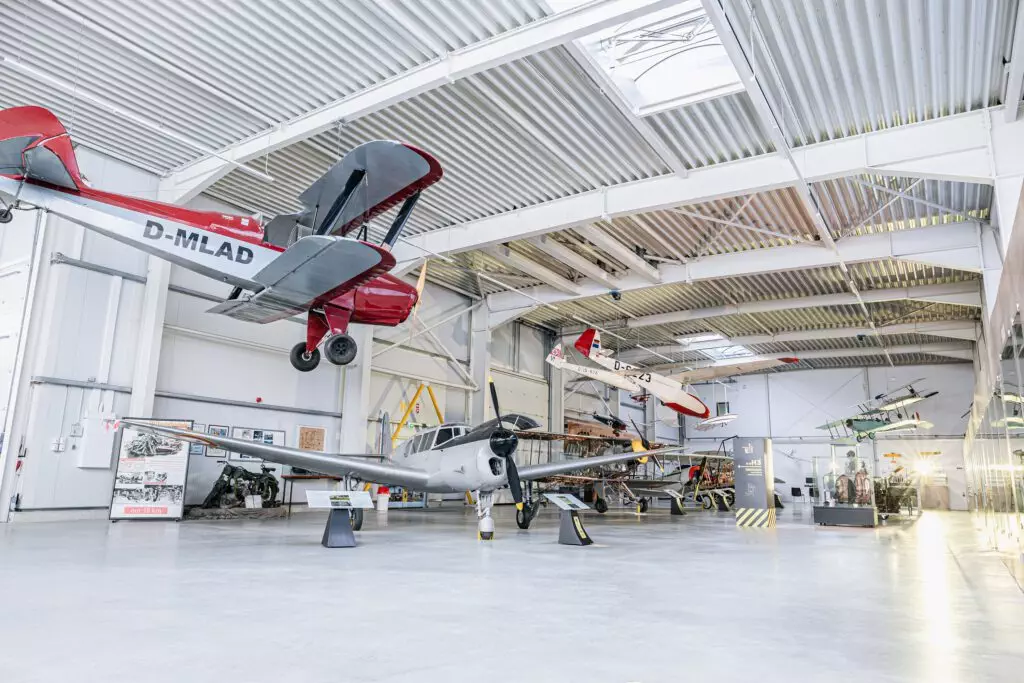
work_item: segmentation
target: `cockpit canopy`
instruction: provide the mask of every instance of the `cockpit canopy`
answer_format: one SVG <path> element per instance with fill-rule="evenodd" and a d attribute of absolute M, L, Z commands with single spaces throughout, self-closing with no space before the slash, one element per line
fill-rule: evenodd
<path fill-rule="evenodd" d="M 451 423 L 420 432 L 406 441 L 399 448 L 400 453 L 415 453 L 488 439 L 498 426 L 496 418 L 483 423 L 472 429 L 468 425 Z M 541 425 L 531 417 L 519 414 L 505 414 L 502 419 L 504 426 L 509 429 L 519 431 L 537 428 Z"/>

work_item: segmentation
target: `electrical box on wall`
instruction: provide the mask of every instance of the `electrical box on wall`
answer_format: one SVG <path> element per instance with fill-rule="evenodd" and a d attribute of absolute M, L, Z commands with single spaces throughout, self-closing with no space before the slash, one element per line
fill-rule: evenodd
<path fill-rule="evenodd" d="M 77 448 L 77 467 L 82 468 L 99 468 L 106 469 L 110 467 L 115 437 L 117 432 L 115 415 L 111 414 L 84 415 L 81 422 L 82 436 Z"/>

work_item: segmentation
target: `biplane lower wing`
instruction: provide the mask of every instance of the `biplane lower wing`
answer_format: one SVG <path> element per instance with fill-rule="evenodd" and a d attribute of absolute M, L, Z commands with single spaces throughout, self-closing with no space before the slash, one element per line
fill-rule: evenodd
<path fill-rule="evenodd" d="M 394 264 L 394 259 L 390 252 L 374 245 L 350 239 L 311 235 L 298 240 L 256 274 L 253 279 L 265 288 L 248 299 L 226 300 L 208 311 L 251 322 L 267 323 L 308 311 L 311 307 L 335 297 L 377 275 L 390 269 Z"/>

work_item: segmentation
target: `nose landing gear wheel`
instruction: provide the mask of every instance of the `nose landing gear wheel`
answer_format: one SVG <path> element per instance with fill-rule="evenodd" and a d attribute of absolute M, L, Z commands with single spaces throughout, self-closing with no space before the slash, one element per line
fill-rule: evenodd
<path fill-rule="evenodd" d="M 309 353 L 306 352 L 306 342 L 300 342 L 290 351 L 290 361 L 294 368 L 302 372 L 310 372 L 318 366 L 320 359 L 320 354 L 318 348 Z"/>
<path fill-rule="evenodd" d="M 355 508 L 350 511 L 350 526 L 353 531 L 360 531 L 363 524 L 364 518 L 364 510 L 361 508 Z"/>
<path fill-rule="evenodd" d="M 357 352 L 357 345 L 353 338 L 346 334 L 338 334 L 330 337 L 324 344 L 324 354 L 328 361 L 336 365 L 346 365 L 350 363 L 355 359 Z"/>
<path fill-rule="evenodd" d="M 608 506 L 607 501 L 603 498 L 597 497 L 594 503 L 594 508 L 597 512 L 602 514 L 608 511 Z"/>

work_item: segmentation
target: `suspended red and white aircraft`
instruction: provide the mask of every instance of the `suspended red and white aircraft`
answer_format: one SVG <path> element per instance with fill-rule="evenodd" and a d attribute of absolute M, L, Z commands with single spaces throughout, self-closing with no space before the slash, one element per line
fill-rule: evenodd
<path fill-rule="evenodd" d="M 710 409 L 697 397 L 685 390 L 686 385 L 693 382 L 725 377 L 756 371 L 788 363 L 799 362 L 794 358 L 770 359 L 755 359 L 743 362 L 697 369 L 669 377 L 614 359 L 609 351 L 602 348 L 598 330 L 590 328 L 583 332 L 574 344 L 574 348 L 605 370 L 567 363 L 559 344 L 548 358 L 548 363 L 630 391 L 645 391 L 659 399 L 664 405 L 682 414 L 705 419 L 710 416 Z"/>
<path fill-rule="evenodd" d="M 0 111 L 0 223 L 11 222 L 13 209 L 42 209 L 104 235 L 234 287 L 227 299 L 209 311 L 259 324 L 308 313 L 306 339 L 292 348 L 291 361 L 296 370 L 309 371 L 319 364 L 321 343 L 328 361 L 341 366 L 354 360 L 358 348 L 347 332 L 350 323 L 396 326 L 406 320 L 418 299 L 417 289 L 387 272 L 396 265 L 391 250 L 409 218 L 422 190 L 441 179 L 443 172 L 436 158 L 412 146 L 392 141 L 370 141 L 355 148 L 299 196 L 303 212 L 278 216 L 263 226 L 257 218 L 203 211 L 95 190 L 82 178 L 68 132 L 54 114 L 42 107 L 16 107 Z M 399 203 L 403 203 L 380 245 L 346 236 Z"/>

